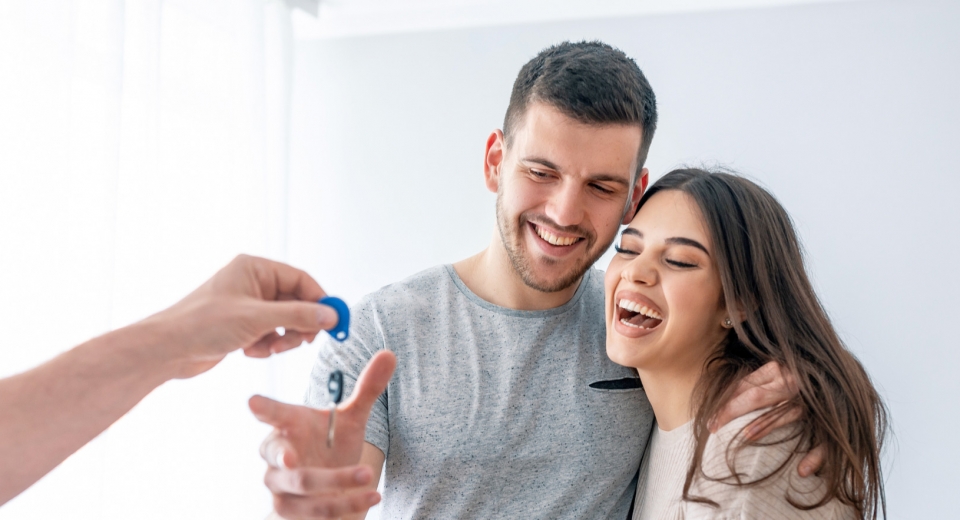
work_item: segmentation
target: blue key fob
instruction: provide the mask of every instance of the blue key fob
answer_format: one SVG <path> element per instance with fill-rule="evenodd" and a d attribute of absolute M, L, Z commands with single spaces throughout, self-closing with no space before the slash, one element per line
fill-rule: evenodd
<path fill-rule="evenodd" d="M 338 315 L 338 321 L 336 327 L 327 331 L 336 341 L 343 342 L 349 337 L 349 327 L 350 317 L 349 308 L 345 302 L 341 299 L 336 297 L 327 296 L 318 301 L 319 304 L 326 305 L 335 309 Z"/>

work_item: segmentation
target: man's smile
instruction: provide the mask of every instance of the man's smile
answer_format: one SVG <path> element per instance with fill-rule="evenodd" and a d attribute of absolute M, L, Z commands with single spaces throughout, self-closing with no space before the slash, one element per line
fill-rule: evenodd
<path fill-rule="evenodd" d="M 580 234 L 567 233 L 546 227 L 546 226 L 527 221 L 527 226 L 530 231 L 531 237 L 537 244 L 539 250 L 551 257 L 566 257 L 581 249 L 581 245 L 585 245 L 589 244 L 589 240 L 584 236 Z"/>
<path fill-rule="evenodd" d="M 537 235 L 545 241 L 555 246 L 559 246 L 563 247 L 572 245 L 583 239 L 582 237 L 576 236 L 565 236 L 556 234 L 545 228 L 534 223 L 531 223 Z"/>

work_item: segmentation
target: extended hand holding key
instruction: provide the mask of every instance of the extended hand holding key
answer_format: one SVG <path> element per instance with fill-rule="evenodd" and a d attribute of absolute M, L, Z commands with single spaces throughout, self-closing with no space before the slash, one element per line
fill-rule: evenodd
<path fill-rule="evenodd" d="M 253 396 L 249 402 L 250 409 L 260 421 L 274 426 L 274 430 L 261 445 L 261 456 L 269 463 L 264 481 L 274 496 L 274 509 L 285 519 L 328 517 L 333 518 L 364 511 L 381 500 L 378 492 L 364 488 L 373 478 L 372 471 L 367 467 L 358 465 L 365 440 L 366 423 L 373 405 L 386 388 L 396 365 L 396 358 L 392 352 L 382 351 L 373 356 L 359 377 L 350 398 L 338 407 L 336 426 L 336 443 L 331 449 L 326 445 L 331 411 L 281 403 L 261 396 Z"/>

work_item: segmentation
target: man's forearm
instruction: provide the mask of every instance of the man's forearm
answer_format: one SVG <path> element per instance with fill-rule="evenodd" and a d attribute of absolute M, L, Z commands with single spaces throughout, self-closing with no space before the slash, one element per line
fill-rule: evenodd
<path fill-rule="evenodd" d="M 7 502 L 32 484 L 120 418 L 152 390 L 171 377 L 172 367 L 166 366 L 157 353 L 161 345 L 161 331 L 156 324 L 136 324 L 88 341 L 31 370 L 0 381 L 0 504 Z"/>

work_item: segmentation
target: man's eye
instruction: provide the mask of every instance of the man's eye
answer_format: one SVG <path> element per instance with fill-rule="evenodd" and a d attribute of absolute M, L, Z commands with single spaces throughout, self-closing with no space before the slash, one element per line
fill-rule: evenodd
<path fill-rule="evenodd" d="M 531 174 L 539 178 L 545 178 L 549 175 L 547 173 L 537 170 L 530 170 Z"/>
<path fill-rule="evenodd" d="M 600 192 L 604 194 L 610 194 L 614 193 L 614 191 L 601 185 L 593 184 L 593 188 Z"/>
<path fill-rule="evenodd" d="M 689 263 L 672 260 L 669 259 L 665 262 L 673 266 L 680 268 L 687 268 L 698 267 L 696 266 L 698 265 Z"/>

